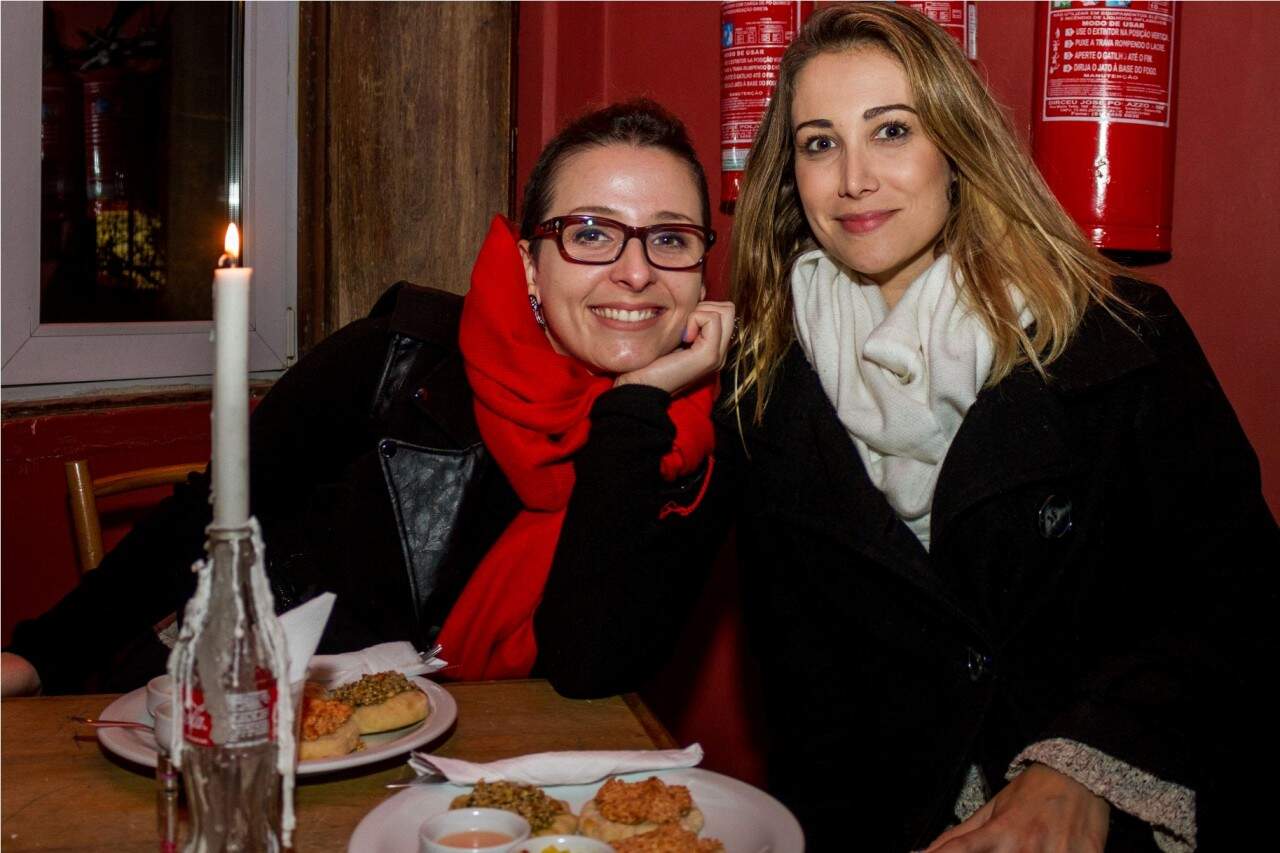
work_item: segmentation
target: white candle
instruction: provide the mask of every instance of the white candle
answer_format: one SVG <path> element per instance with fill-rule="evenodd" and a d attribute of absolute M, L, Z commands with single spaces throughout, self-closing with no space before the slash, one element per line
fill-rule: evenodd
<path fill-rule="evenodd" d="M 213 283 L 215 359 L 212 424 L 212 460 L 213 524 L 219 527 L 238 527 L 247 523 L 249 515 L 248 427 L 249 417 L 248 372 L 250 287 L 252 268 L 231 266 L 216 269 Z M 226 255 L 233 264 L 239 262 L 239 236 L 234 223 L 228 227 L 225 245 Z"/>

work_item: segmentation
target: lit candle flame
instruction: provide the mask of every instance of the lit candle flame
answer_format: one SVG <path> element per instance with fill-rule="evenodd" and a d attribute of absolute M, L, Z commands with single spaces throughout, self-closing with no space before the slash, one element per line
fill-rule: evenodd
<path fill-rule="evenodd" d="M 238 261 L 240 252 L 240 236 L 237 228 L 234 222 L 228 225 L 224 242 L 224 250 L 227 256 L 232 260 L 233 264 Z"/>

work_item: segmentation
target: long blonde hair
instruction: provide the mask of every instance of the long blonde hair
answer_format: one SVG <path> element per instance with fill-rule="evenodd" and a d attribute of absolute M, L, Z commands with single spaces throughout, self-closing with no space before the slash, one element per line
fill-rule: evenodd
<path fill-rule="evenodd" d="M 950 253 L 964 300 L 980 315 L 994 341 L 995 359 L 987 384 L 995 384 L 1025 361 L 1041 372 L 1063 352 L 1090 302 L 1132 310 L 1113 292 L 1112 277 L 1125 271 L 1097 253 L 1051 193 L 1001 111 L 953 39 L 922 14 L 898 4 L 858 3 L 822 8 L 809 19 L 783 57 L 776 91 L 754 142 L 737 207 L 731 243 L 732 295 L 742 319 L 742 334 L 733 360 L 734 390 L 729 403 L 739 409 L 748 392 L 755 390 L 753 421 L 762 419 L 776 371 L 795 336 L 789 270 L 797 255 L 816 245 L 796 189 L 791 114 L 798 74 L 814 55 L 866 48 L 885 50 L 904 67 L 922 129 L 949 161 L 957 177 L 951 210 L 941 233 L 938 250 Z M 1033 335 L 1023 330 L 1007 286 L 1018 288 L 1035 320 Z"/>

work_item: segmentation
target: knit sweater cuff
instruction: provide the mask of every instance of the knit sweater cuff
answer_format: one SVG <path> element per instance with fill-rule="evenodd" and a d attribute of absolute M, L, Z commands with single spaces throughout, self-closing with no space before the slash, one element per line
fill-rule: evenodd
<path fill-rule="evenodd" d="M 1052 738 L 1032 744 L 1021 752 L 1011 763 L 1005 778 L 1012 779 L 1033 763 L 1040 763 L 1071 778 L 1118 809 L 1134 816 L 1152 827 L 1156 844 L 1165 853 L 1190 853 L 1195 850 L 1197 829 L 1195 791 L 1155 776 L 1080 742 L 1064 738 Z"/>

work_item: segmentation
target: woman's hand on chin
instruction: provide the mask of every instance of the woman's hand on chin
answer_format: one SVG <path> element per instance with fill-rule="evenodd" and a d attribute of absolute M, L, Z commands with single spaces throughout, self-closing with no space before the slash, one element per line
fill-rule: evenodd
<path fill-rule="evenodd" d="M 618 376 L 613 385 L 640 384 L 660 388 L 674 396 L 710 374 L 718 373 L 724 364 L 734 328 L 735 306 L 730 302 L 703 301 L 696 306 L 686 321 L 684 333 L 684 345 L 644 367 Z"/>
<path fill-rule="evenodd" d="M 1103 851 L 1108 833 L 1110 804 L 1067 776 L 1041 764 L 1032 764 L 967 820 L 939 836 L 924 853 L 978 853 L 984 851 L 1015 853 L 1058 851 L 1065 853 L 1098 853 Z"/>

